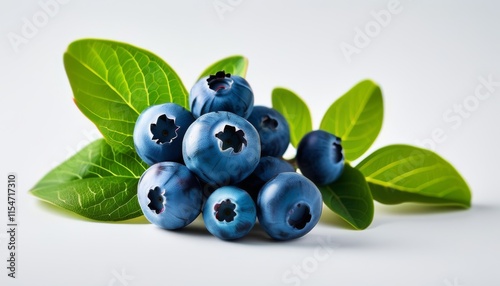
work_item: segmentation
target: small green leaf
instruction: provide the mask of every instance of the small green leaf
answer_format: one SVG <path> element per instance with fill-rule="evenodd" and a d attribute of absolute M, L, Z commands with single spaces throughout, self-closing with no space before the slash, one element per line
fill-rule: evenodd
<path fill-rule="evenodd" d="M 323 186 L 318 186 L 322 194 L 325 205 L 356 229 L 365 229 L 370 225 L 373 220 L 374 214 L 374 206 L 373 199 L 371 195 L 369 187 L 363 175 L 363 174 L 346 163 L 343 173 L 340 178 L 333 183 Z"/>
<path fill-rule="evenodd" d="M 220 60 L 214 63 L 204 70 L 199 77 L 198 80 L 202 78 L 216 73 L 219 71 L 223 70 L 227 73 L 229 73 L 232 75 L 237 75 L 242 77 L 246 76 L 248 65 L 248 59 L 242 56 L 238 55 L 234 55 Z"/>
<path fill-rule="evenodd" d="M 296 147 L 304 135 L 313 130 L 312 129 L 312 120 L 310 112 L 305 102 L 300 97 L 290 90 L 282 88 L 275 88 L 272 92 L 272 107 L 282 114 L 288 122 L 290 129 L 291 144 Z"/>
<path fill-rule="evenodd" d="M 381 90 L 377 84 L 369 80 L 364 80 L 355 86 L 332 104 L 325 114 L 320 125 L 320 129 L 327 131 L 341 138 L 345 156 L 348 161 L 352 161 L 358 158 L 365 153 L 376 139 L 382 127 L 383 115 L 383 102 Z"/>
<path fill-rule="evenodd" d="M 88 218 L 101 221 L 115 221 L 124 220 L 140 216 L 142 213 L 137 198 L 137 186 L 139 178 L 148 166 L 132 151 L 127 153 L 118 153 L 107 144 L 104 139 L 100 139 L 90 144 L 47 174 L 32 188 L 31 193 L 42 200 L 58 206 Z"/>
<path fill-rule="evenodd" d="M 169 102 L 173 102 L 188 108 L 188 94 L 180 79 L 173 69 L 161 59 L 148 51 L 123 43 L 104 40 L 91 39 L 77 40 L 70 44 L 64 56 L 64 62 L 66 70 L 74 95 L 74 100 L 79 109 L 97 126 L 108 143 L 119 152 L 125 152 L 134 149 L 132 134 L 136 119 L 145 108 L 151 105 Z"/>
<path fill-rule="evenodd" d="M 465 181 L 453 166 L 435 153 L 428 150 L 406 145 L 390 145 L 376 151 L 365 159 L 356 167 L 365 175 L 375 200 L 385 204 L 397 204 L 405 202 L 417 202 L 433 204 L 456 205 L 464 207 L 470 207 L 471 199 L 471 192 Z"/>

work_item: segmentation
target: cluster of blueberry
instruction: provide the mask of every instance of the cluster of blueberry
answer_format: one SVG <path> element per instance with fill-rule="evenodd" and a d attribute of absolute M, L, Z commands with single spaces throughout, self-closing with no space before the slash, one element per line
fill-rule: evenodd
<path fill-rule="evenodd" d="M 215 74 L 201 79 L 191 89 L 189 97 L 191 111 L 173 103 L 150 106 L 141 113 L 136 123 L 133 136 L 137 154 L 150 166 L 143 174 L 138 185 L 138 199 L 145 217 L 154 224 L 166 229 L 177 229 L 188 226 L 201 212 L 207 231 L 224 240 L 238 239 L 246 235 L 253 227 L 257 219 L 268 235 L 277 240 L 286 240 L 301 237 L 310 231 L 318 222 L 322 211 L 322 198 L 316 184 L 327 184 L 339 177 L 343 170 L 344 160 L 339 138 L 323 131 L 313 131 L 302 139 L 297 149 L 297 164 L 304 176 L 294 171 L 295 167 L 281 158 L 290 144 L 290 130 L 286 120 L 277 110 L 263 106 L 254 106 L 254 94 L 245 78 L 220 71 Z"/>

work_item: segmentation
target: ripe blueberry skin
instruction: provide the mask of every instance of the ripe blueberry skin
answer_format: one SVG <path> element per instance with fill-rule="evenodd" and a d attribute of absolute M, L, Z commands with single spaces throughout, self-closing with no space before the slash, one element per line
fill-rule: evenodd
<path fill-rule="evenodd" d="M 297 150 L 296 160 L 301 173 L 318 185 L 324 185 L 332 183 L 340 177 L 344 168 L 344 156 L 340 138 L 339 138 L 332 134 L 321 130 L 315 130 L 305 135 L 299 143 Z"/>
<path fill-rule="evenodd" d="M 278 175 L 263 186 L 259 194 L 257 201 L 257 205 L 258 219 L 260 224 L 269 236 L 276 240 L 288 240 L 298 238 L 308 233 L 316 225 L 320 218 L 323 204 L 321 194 L 315 184 L 305 177 L 297 173 L 286 172 Z"/>
<path fill-rule="evenodd" d="M 180 105 L 173 103 L 167 103 L 163 104 L 150 106 L 141 113 L 138 118 L 135 125 L 133 135 L 135 149 L 140 158 L 150 166 L 156 163 L 165 161 L 182 162 L 182 144 L 183 138 L 188 127 L 193 123 L 195 119 L 191 113 Z"/>
<path fill-rule="evenodd" d="M 172 230 L 184 227 L 191 223 L 198 216 L 201 211 L 202 203 L 202 192 L 200 184 L 196 176 L 183 165 L 175 162 L 161 162 L 151 166 L 144 172 L 139 181 L 138 186 L 138 199 L 143 213 L 150 222 L 162 228 Z"/>
<path fill-rule="evenodd" d="M 253 109 L 254 101 L 254 97 L 253 92 L 248 82 L 240 76 L 227 74 L 222 70 L 213 75 L 199 79 L 192 88 L 189 95 L 190 107 L 191 111 L 196 118 L 206 113 L 218 111 L 226 111 L 234 113 L 244 118 L 248 118 Z"/>
<path fill-rule="evenodd" d="M 260 135 L 262 148 L 261 157 L 268 156 L 280 157 L 284 154 L 288 147 L 290 142 L 290 131 L 288 123 L 281 113 L 276 110 L 275 109 L 263 106 L 254 106 L 254 108 L 248 119 L 248 120 L 256 129 Z"/>
<path fill-rule="evenodd" d="M 239 188 L 232 186 L 224 186 L 214 191 L 207 200 L 203 208 L 203 220 L 208 231 L 215 236 L 224 240 L 232 240 L 240 238 L 246 235 L 253 227 L 256 221 L 256 209 L 255 204 L 249 194 Z"/>
<path fill-rule="evenodd" d="M 255 168 L 259 162 L 261 149 L 259 135 L 253 126 L 243 118 L 230 112 L 219 111 L 205 114 L 199 117 L 188 129 L 185 135 L 183 143 L 183 156 L 186 166 L 202 180 L 207 183 L 213 186 L 220 186 L 236 184 L 248 176 Z"/>
<path fill-rule="evenodd" d="M 268 156 L 261 158 L 256 168 L 248 177 L 238 184 L 238 186 L 248 192 L 254 201 L 257 202 L 257 198 L 260 190 L 267 182 L 279 174 L 285 172 L 296 172 L 293 166 L 287 162 L 281 159 L 274 157 Z"/>

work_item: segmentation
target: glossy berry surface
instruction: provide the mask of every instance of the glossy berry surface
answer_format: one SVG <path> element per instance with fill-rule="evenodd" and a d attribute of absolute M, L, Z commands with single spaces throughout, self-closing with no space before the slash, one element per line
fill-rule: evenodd
<path fill-rule="evenodd" d="M 160 162 L 149 167 L 140 178 L 138 185 L 138 200 L 143 213 L 150 222 L 164 229 L 178 229 L 186 226 L 192 222 L 201 212 L 202 202 L 202 192 L 200 184 L 194 174 L 187 169 L 184 165 L 173 162 Z"/>
<path fill-rule="evenodd" d="M 255 168 L 259 162 L 261 149 L 259 135 L 253 126 L 243 118 L 232 113 L 223 111 L 208 113 L 201 116 L 187 129 L 183 143 L 183 156 L 186 166 L 200 178 L 205 182 L 215 186 L 221 186 L 235 184 L 247 177 Z"/>
<path fill-rule="evenodd" d="M 240 238 L 246 235 L 252 228 L 256 221 L 256 208 L 254 202 L 250 196 L 243 190 L 233 186 L 224 186 L 214 191 L 208 198 L 203 208 L 203 220 L 208 231 L 215 236 L 224 240 L 232 240 Z"/>
<path fill-rule="evenodd" d="M 305 177 L 297 173 L 286 172 L 278 175 L 263 186 L 258 196 L 257 205 L 259 223 L 270 237 L 277 240 L 286 240 L 298 238 L 306 234 L 316 225 L 320 218 L 323 204 L 321 194 L 315 184 Z"/>
<path fill-rule="evenodd" d="M 293 166 L 287 162 L 281 159 L 274 157 L 269 156 L 265 157 L 262 157 L 254 171 L 245 179 L 237 185 L 249 193 L 254 201 L 257 201 L 258 194 L 261 188 L 270 180 L 279 174 L 285 172 L 296 172 Z"/>
<path fill-rule="evenodd" d="M 290 142 L 290 131 L 288 123 L 281 113 L 276 110 L 275 109 L 263 106 L 255 106 L 248 119 L 248 120 L 256 129 L 260 135 L 261 143 L 261 156 L 269 156 L 280 157 L 284 154 L 288 147 Z"/>
<path fill-rule="evenodd" d="M 339 138 L 332 134 L 321 130 L 317 130 L 309 133 L 304 136 L 298 145 L 296 159 L 302 174 L 318 185 L 324 185 L 332 183 L 340 177 L 344 168 L 344 156 L 340 138 Z"/>
<path fill-rule="evenodd" d="M 254 103 L 254 97 L 253 92 L 248 82 L 240 76 L 227 74 L 223 71 L 219 71 L 215 75 L 211 75 L 198 80 L 192 88 L 189 95 L 190 106 L 191 111 L 196 118 L 207 113 L 217 111 L 226 111 L 234 113 L 247 119 L 252 111 Z"/>
<path fill-rule="evenodd" d="M 160 162 L 167 161 L 182 162 L 182 143 L 184 135 L 187 129 L 195 120 L 192 114 L 180 105 L 172 103 L 151 106 L 144 110 L 139 116 L 134 127 L 133 138 L 136 151 L 143 161 L 150 165 Z"/>

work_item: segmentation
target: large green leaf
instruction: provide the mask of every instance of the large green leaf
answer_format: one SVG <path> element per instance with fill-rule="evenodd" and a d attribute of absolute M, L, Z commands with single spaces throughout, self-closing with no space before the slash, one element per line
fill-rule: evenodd
<path fill-rule="evenodd" d="M 137 198 L 137 181 L 148 166 L 133 152 L 123 153 L 118 153 L 107 144 L 104 139 L 100 139 L 90 144 L 72 157 L 51 171 L 36 184 L 31 191 L 32 194 L 45 201 L 91 219 L 103 221 L 116 221 L 129 219 L 142 215 Z"/>
<path fill-rule="evenodd" d="M 376 151 L 365 159 L 356 167 L 365 175 L 375 200 L 385 204 L 396 204 L 406 202 L 418 202 L 434 204 L 456 205 L 464 207 L 470 207 L 471 195 L 469 187 L 461 176 L 452 165 L 436 154 L 428 150 L 406 145 L 390 145 Z"/>
<path fill-rule="evenodd" d="M 376 139 L 382 127 L 383 115 L 383 103 L 381 90 L 377 84 L 369 80 L 364 80 L 359 83 L 332 104 L 325 114 L 320 125 L 320 129 L 330 132 L 341 138 L 345 156 L 348 161 L 352 161 L 358 158 L 365 153 Z"/>
<path fill-rule="evenodd" d="M 74 95 L 74 101 L 79 108 L 99 129 L 108 143 L 117 151 L 124 152 L 134 149 L 132 134 L 136 119 L 147 106 L 168 102 L 173 102 L 188 108 L 188 94 L 179 77 L 172 68 L 157 56 L 145 50 L 123 43 L 104 40 L 91 39 L 77 40 L 70 44 L 64 56 L 64 62 L 66 70 Z"/>
<path fill-rule="evenodd" d="M 373 220 L 374 214 L 374 206 L 373 199 L 371 195 L 369 187 L 363 175 L 363 174 L 346 163 L 343 173 L 339 179 L 328 185 L 322 186 L 318 186 L 322 194 L 325 205 L 356 229 L 364 229 L 368 227 Z"/>
<path fill-rule="evenodd" d="M 312 120 L 310 112 L 305 102 L 296 94 L 288 89 L 280 88 L 275 88 L 272 92 L 272 107 L 278 111 L 284 116 L 288 123 L 290 128 L 290 139 L 293 146 L 296 147 L 304 135 L 311 131 L 312 131 Z"/>
<path fill-rule="evenodd" d="M 248 65 L 248 59 L 240 55 L 235 55 L 228 57 L 224 58 L 214 63 L 204 70 L 201 74 L 198 79 L 214 74 L 215 74 L 219 71 L 223 70 L 227 73 L 229 73 L 232 75 L 237 75 L 242 77 L 246 76 Z"/>

